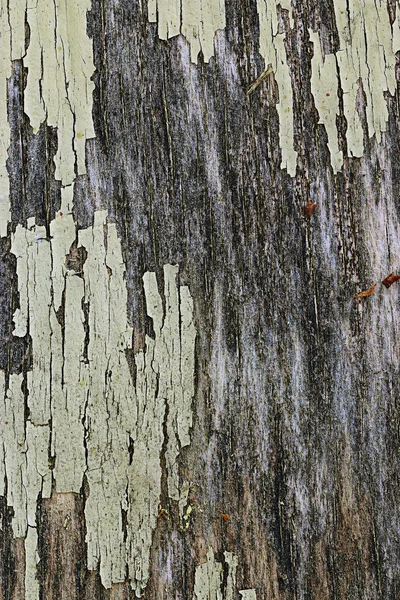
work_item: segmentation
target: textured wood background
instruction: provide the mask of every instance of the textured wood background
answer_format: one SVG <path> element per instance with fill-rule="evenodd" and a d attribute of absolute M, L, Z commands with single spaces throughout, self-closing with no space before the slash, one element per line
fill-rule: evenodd
<path fill-rule="evenodd" d="M 216 55 L 207 63 L 189 64 L 189 49 L 182 37 L 159 40 L 155 24 L 148 24 L 146 5 L 132 0 L 93 0 L 87 31 L 93 39 L 96 72 L 93 111 L 96 137 L 86 144 L 87 174 L 76 178 L 73 212 L 80 229 L 92 225 L 94 209 L 107 208 L 121 239 L 127 271 L 129 317 L 134 328 L 134 351 L 142 348 L 148 327 L 141 276 L 153 270 L 162 282 L 164 263 L 180 264 L 180 284 L 188 285 L 194 301 L 196 325 L 196 388 L 191 446 L 182 451 L 180 471 L 192 483 L 189 495 L 194 508 L 183 530 L 176 505 L 168 501 L 164 476 L 161 504 L 169 509 L 159 517 L 151 551 L 151 577 L 143 598 L 189 600 L 193 594 L 195 566 L 204 562 L 209 546 L 221 562 L 225 550 L 238 555 L 237 588 L 255 588 L 258 600 L 396 599 L 400 596 L 399 499 L 400 450 L 398 296 L 396 284 L 387 290 L 379 284 L 399 264 L 398 229 L 400 172 L 399 92 L 388 98 L 389 126 L 380 145 L 365 131 L 363 159 L 347 158 L 344 115 L 338 117 L 344 161 L 342 172 L 333 175 L 324 126 L 319 125 L 310 85 L 312 49 L 307 28 L 319 26 L 324 45 L 334 50 L 338 43 L 332 0 L 292 2 L 295 27 L 286 38 L 294 89 L 293 108 L 297 173 L 293 179 L 282 169 L 274 77 L 266 79 L 249 97 L 245 92 L 266 66 L 258 53 L 259 25 L 255 1 L 229 0 L 226 5 L 226 29 L 216 35 Z M 81 494 L 56 494 L 37 503 L 40 560 L 38 567 L 42 600 L 133 599 L 128 581 L 105 591 L 96 572 L 86 571 L 84 507 L 87 491 L 84 485 Z M 35 137 L 22 108 L 26 74 L 20 61 L 14 61 L 8 103 L 11 140 L 8 163 L 13 228 L 31 216 L 47 227 L 60 206 L 60 183 L 54 180 L 55 131 L 43 124 Z M 30 370 L 31 360 L 29 338 L 12 337 L 12 315 L 18 303 L 15 257 L 10 253 L 10 236 L 1 239 L 0 284 L 0 367 L 8 373 Z M 0 599 L 24 599 L 24 541 L 11 537 L 11 510 L 2 501 Z M 358 303 L 351 298 L 378 281 L 376 293 Z M 306 219 L 303 208 L 309 199 L 318 205 L 312 217 Z M 364 114 L 362 93 L 358 110 Z"/>

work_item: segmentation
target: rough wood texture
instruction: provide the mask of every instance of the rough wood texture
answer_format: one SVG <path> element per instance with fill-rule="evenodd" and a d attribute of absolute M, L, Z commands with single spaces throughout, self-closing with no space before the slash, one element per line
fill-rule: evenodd
<path fill-rule="evenodd" d="M 230 600 L 231 571 L 224 552 L 232 552 L 238 559 L 233 599 L 239 600 L 239 590 L 255 590 L 258 599 L 285 600 L 397 599 L 400 595 L 399 510 L 400 495 L 399 328 L 398 283 L 387 289 L 379 282 L 400 268 L 399 87 L 394 96 L 387 94 L 389 125 L 380 143 L 368 136 L 365 92 L 360 88 L 358 106 L 364 133 L 364 157 L 348 158 L 343 98 L 337 120 L 344 167 L 334 175 L 325 128 L 320 122 L 311 91 L 313 49 L 308 29 L 319 30 L 325 52 L 339 49 L 333 1 L 292 1 L 293 29 L 286 10 L 280 12 L 293 87 L 293 120 L 297 170 L 293 179 L 281 166 L 277 84 L 269 76 L 248 96 L 248 88 L 267 67 L 259 52 L 259 22 L 256 0 L 226 1 L 226 29 L 216 33 L 214 57 L 191 64 L 189 46 L 181 36 L 160 41 L 155 23 L 148 23 L 147 4 L 129 0 L 93 0 L 87 23 L 95 62 L 93 116 L 96 138 L 86 140 L 86 173 L 76 176 L 72 211 L 79 231 L 92 227 L 95 210 L 104 209 L 116 224 L 126 268 L 128 318 L 133 330 L 132 359 L 155 334 L 146 306 L 142 277 L 155 271 L 163 303 L 164 264 L 179 264 L 179 285 L 188 287 L 193 300 L 196 330 L 195 389 L 190 445 L 179 449 L 179 481 L 190 483 L 183 513 L 169 494 L 165 440 L 161 453 L 161 495 L 150 555 L 150 578 L 142 596 L 153 600 L 192 599 L 196 585 L 196 567 L 206 562 L 210 547 L 215 554 L 207 598 Z M 50 225 L 61 205 L 61 183 L 55 180 L 56 130 L 43 123 L 34 136 L 22 104 L 27 75 L 21 60 L 14 60 L 8 86 L 9 149 L 7 165 L 10 183 L 11 224 L 0 245 L 0 365 L 8 382 L 10 374 L 23 374 L 25 399 L 27 374 L 32 368 L 32 338 L 13 336 L 12 316 L 19 305 L 16 258 L 11 252 L 12 233 L 31 216 L 50 233 Z M 85 508 L 90 492 L 85 478 L 80 493 L 52 494 L 52 498 L 38 498 L 36 514 L 38 538 L 40 599 L 125 600 L 135 597 L 127 579 L 105 591 L 97 571 L 87 571 Z M 24 599 L 25 552 L 22 539 L 13 539 L 11 510 L 2 500 L 0 599 Z M 84 257 L 71 253 L 69 269 L 81 270 Z M 353 302 L 354 295 L 379 283 L 372 295 Z M 125 535 L 129 528 L 128 510 L 120 509 Z M 318 204 L 310 218 L 304 209 L 308 200 Z M 393 21 L 395 2 L 387 3 Z M 49 469 L 55 468 L 49 448 Z"/>

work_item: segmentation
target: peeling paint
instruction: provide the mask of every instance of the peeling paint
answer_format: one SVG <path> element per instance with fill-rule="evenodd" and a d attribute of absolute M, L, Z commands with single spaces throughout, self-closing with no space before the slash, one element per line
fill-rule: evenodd
<path fill-rule="evenodd" d="M 222 563 L 216 561 L 214 555 L 212 548 L 210 548 L 207 553 L 207 561 L 203 564 L 197 566 L 195 573 L 195 580 L 193 600 L 223 600 L 222 590 L 223 576 L 223 567 Z"/>
<path fill-rule="evenodd" d="M 224 553 L 225 561 L 228 566 L 228 572 L 226 581 L 225 600 L 234 600 L 235 596 L 236 586 L 236 572 L 238 564 L 238 560 L 237 556 L 230 552 L 225 551 Z"/>
<path fill-rule="evenodd" d="M 333 54 L 327 55 L 323 58 L 320 44 L 319 35 L 309 30 L 310 40 L 313 42 L 314 54 L 312 61 L 312 68 L 311 89 L 319 116 L 319 123 L 324 123 L 328 138 L 328 145 L 331 156 L 331 163 L 335 173 L 340 170 L 343 164 L 343 153 L 339 150 L 338 139 L 338 133 L 336 125 L 336 119 L 339 114 L 338 81 L 336 75 L 336 59 Z"/>
<path fill-rule="evenodd" d="M 223 0 L 212 2 L 208 0 L 150 0 L 148 4 L 148 16 L 149 22 L 158 23 L 158 36 L 162 39 L 166 40 L 180 34 L 186 38 L 190 45 L 191 61 L 196 63 L 200 51 L 202 52 L 204 61 L 208 62 L 214 54 L 214 36 L 217 31 L 225 28 L 225 4 Z"/>
<path fill-rule="evenodd" d="M 358 97 L 363 91 L 366 99 L 366 115 L 369 138 L 375 136 L 378 144 L 381 140 L 381 133 L 386 131 L 388 116 L 387 106 L 384 93 L 388 92 L 393 95 L 396 89 L 395 70 L 395 54 L 400 48 L 399 14 L 391 28 L 386 1 L 380 0 L 376 2 L 366 2 L 362 0 L 338 0 L 334 5 L 336 20 L 340 42 L 340 50 L 335 54 L 322 57 L 318 35 L 310 31 L 310 36 L 314 46 L 312 89 L 320 120 L 326 127 L 334 172 L 339 170 L 341 165 L 341 157 L 338 151 L 335 117 L 338 112 L 338 100 L 336 82 L 332 75 L 336 70 L 337 63 L 340 82 L 343 92 L 344 115 L 347 122 L 347 135 L 348 152 L 350 156 L 361 157 L 364 152 L 363 129 L 358 107 Z"/>
<path fill-rule="evenodd" d="M 0 9 L 0 32 L 1 36 L 0 53 L 0 236 L 3 237 L 7 235 L 7 226 L 10 219 L 9 186 L 9 180 L 6 166 L 7 154 L 8 148 L 10 144 L 10 129 L 8 124 L 7 103 L 7 80 L 11 75 L 11 63 L 10 58 L 11 36 L 7 0 L 1 0 Z M 13 20 L 15 16 L 15 10 L 12 13 Z"/>
<path fill-rule="evenodd" d="M 294 137 L 293 120 L 293 99 L 291 79 L 284 45 L 285 33 L 279 26 L 277 9 L 279 4 L 286 9 L 290 10 L 290 1 L 284 3 L 271 0 L 257 0 L 257 6 L 260 23 L 260 54 L 264 57 L 266 67 L 271 66 L 274 72 L 274 76 L 279 89 L 279 100 L 277 107 L 279 118 L 279 136 L 282 155 L 281 167 L 286 169 L 291 176 L 295 176 L 297 154 L 293 146 Z"/>
<path fill-rule="evenodd" d="M 188 492 L 187 482 L 179 480 L 179 454 L 190 442 L 194 388 L 194 355 L 196 332 L 193 319 L 193 302 L 188 287 L 178 285 L 178 265 L 164 265 L 164 307 L 154 272 L 143 277 L 148 316 L 153 320 L 154 339 L 146 335 L 146 348 L 130 359 L 126 352 L 132 346 L 132 327 L 128 324 L 125 267 L 115 224 L 108 223 L 106 211 L 95 211 L 93 227 L 77 232 L 71 213 L 61 211 L 50 224 L 51 238 L 47 240 L 45 230 L 30 218 L 27 229 L 19 224 L 13 237 L 12 251 L 17 258 L 20 305 L 14 316 L 16 336 L 31 335 L 34 366 L 27 376 L 29 420 L 24 431 L 25 402 L 20 376 L 11 376 L 9 389 L 5 390 L 4 413 L 10 412 L 9 421 L 15 424 L 10 440 L 13 453 L 5 446 L 8 503 L 16 508 L 14 534 L 24 538 L 28 527 L 36 527 L 36 503 L 39 492 L 46 497 L 51 494 L 51 477 L 48 465 L 50 441 L 49 423 L 51 418 L 51 453 L 55 460 L 54 475 L 56 492 L 80 492 L 85 475 L 90 489 L 85 508 L 89 569 L 99 569 L 104 587 L 125 581 L 127 567 L 133 588 L 139 596 L 149 577 L 149 555 L 160 502 L 162 473 L 161 456 L 164 445 L 168 490 L 171 500 L 179 502 Z M 75 247 L 85 251 L 85 259 L 80 272 L 68 267 L 68 257 Z M 133 360 L 136 367 L 136 386 L 133 381 L 128 360 Z M 29 540 L 31 555 L 27 565 L 34 564 L 32 535 Z M 64 193 L 62 206 L 67 209 L 69 193 Z M 127 532 L 123 526 L 123 512 L 127 514 Z"/>
<path fill-rule="evenodd" d="M 293 146 L 294 139 L 293 118 L 293 99 L 291 79 L 288 66 L 284 41 L 286 33 L 279 28 L 277 11 L 279 6 L 289 11 L 290 24 L 292 24 L 290 0 L 278 2 L 274 0 L 258 0 L 257 5 L 260 22 L 260 53 L 265 60 L 266 67 L 271 64 L 279 90 L 279 100 L 277 107 L 280 124 L 280 144 L 282 152 L 281 166 L 286 169 L 291 176 L 295 175 L 297 154 Z M 168 39 L 180 33 L 185 36 L 190 45 L 192 62 L 197 62 L 198 53 L 201 49 L 206 63 L 214 53 L 213 41 L 216 31 L 225 28 L 225 10 L 223 1 L 210 2 L 206 0 L 175 0 L 171 2 L 167 0 L 151 0 L 148 5 L 148 17 L 150 22 L 158 22 L 158 34 L 161 39 Z"/>
<path fill-rule="evenodd" d="M 255 589 L 247 589 L 245 590 L 239 590 L 239 594 L 242 596 L 242 600 L 256 600 L 256 598 L 257 598 Z"/>
<path fill-rule="evenodd" d="M 395 74 L 395 58 L 392 47 L 392 34 L 386 2 L 379 0 L 375 2 L 365 2 L 361 0 L 353 0 L 348 3 L 342 0 L 335 3 L 336 20 L 340 41 L 340 50 L 337 54 L 341 83 L 343 90 L 344 113 L 348 123 L 348 130 L 347 137 L 350 155 L 357 156 L 363 156 L 363 136 L 360 120 L 356 108 L 360 78 L 366 98 L 366 107 L 369 137 L 376 135 L 376 140 L 380 142 L 382 132 L 386 131 L 386 124 L 388 117 L 387 107 L 383 92 L 388 91 L 393 95 L 396 87 Z"/>
<path fill-rule="evenodd" d="M 335 54 L 322 55 L 318 33 L 309 32 L 314 46 L 311 87 L 320 121 L 326 128 L 334 173 L 341 169 L 343 161 L 342 153 L 338 146 L 338 134 L 336 124 L 336 116 L 339 112 L 338 84 L 343 88 L 344 115 L 347 121 L 347 139 L 349 156 L 360 157 L 364 154 L 363 130 L 358 108 L 358 97 L 362 90 L 366 97 L 366 114 L 369 138 L 375 135 L 379 144 L 382 132 L 386 131 L 388 116 L 384 92 L 394 93 L 396 87 L 395 74 L 395 54 L 400 48 L 399 14 L 391 27 L 386 1 L 380 0 L 374 3 L 363 0 L 338 0 L 334 6 L 341 49 Z M 291 176 L 295 176 L 297 154 L 294 148 L 293 99 L 292 83 L 285 48 L 285 31 L 277 13 L 281 8 L 288 11 L 290 27 L 294 27 L 290 1 L 256 0 L 260 26 L 260 53 L 265 61 L 265 68 L 272 67 L 279 92 L 277 107 L 280 122 L 279 133 L 282 156 L 281 165 Z M 158 36 L 163 39 L 168 39 L 182 33 L 191 44 L 191 62 L 197 62 L 198 52 L 202 49 L 206 63 L 214 53 L 213 40 L 216 30 L 225 28 L 224 6 L 219 3 L 180 1 L 153 0 L 149 3 L 148 14 L 150 22 L 158 22 Z M 335 75 L 338 67 L 339 80 Z"/>
<path fill-rule="evenodd" d="M 197 566 L 195 572 L 195 580 L 193 600 L 233 600 L 236 595 L 236 572 L 238 564 L 238 559 L 236 555 L 230 552 L 224 551 L 225 563 L 217 562 L 212 548 L 208 549 L 206 562 Z M 243 596 L 244 600 L 256 600 L 255 590 L 251 589 L 238 591 Z"/>
<path fill-rule="evenodd" d="M 115 224 L 109 223 L 106 211 L 95 212 L 93 227 L 78 232 L 72 216 L 73 184 L 76 175 L 85 174 L 85 140 L 94 136 L 92 118 L 93 64 L 91 42 L 86 33 L 86 12 L 91 8 L 88 0 L 73 3 L 29 0 L 13 7 L 10 13 L 11 37 L 6 9 L 2 13 L 4 38 L 10 42 L 2 46 L 3 108 L 0 159 L 0 207 L 3 236 L 9 219 L 8 177 L 5 165 L 9 143 L 6 78 L 10 76 L 10 43 L 12 59 L 22 58 L 28 73 L 24 108 L 35 134 L 44 121 L 58 130 L 55 178 L 62 181 L 61 209 L 50 224 L 50 234 L 32 218 L 14 230 L 11 250 L 17 259 L 19 306 L 13 316 L 15 337 L 31 336 L 33 365 L 27 375 L 25 399 L 22 376 L 11 376 L 7 390 L 2 378 L 3 425 L 3 452 L 7 503 L 14 508 L 13 535 L 25 538 L 26 558 L 26 598 L 40 597 L 36 576 L 37 559 L 36 506 L 38 495 L 49 497 L 53 475 L 56 492 L 81 492 L 84 476 L 90 489 L 85 508 L 89 569 L 99 569 L 103 585 L 109 589 L 112 584 L 125 581 L 127 572 L 138 597 L 149 578 L 149 555 L 160 503 L 162 470 L 161 454 L 165 448 L 166 478 L 170 500 L 187 503 L 188 483 L 180 480 L 179 454 L 190 442 L 194 388 L 194 350 L 196 333 L 193 320 L 193 303 L 188 287 L 178 285 L 178 266 L 165 265 L 165 309 L 153 273 L 145 273 L 144 284 L 149 317 L 153 319 L 155 339 L 146 336 L 146 347 L 135 356 L 127 352 L 132 346 L 132 329 L 128 322 L 125 268 Z M 210 23 L 218 24 L 216 15 L 199 30 L 199 43 L 207 55 L 210 38 Z M 30 42 L 25 56 L 25 17 L 30 30 Z M 81 263 L 73 261 L 80 251 Z M 26 407 L 30 416 L 25 428 Z M 136 369 L 136 382 L 130 375 Z"/>
<path fill-rule="evenodd" d="M 86 33 L 86 14 L 91 6 L 91 0 L 80 0 L 73 2 L 62 1 L 55 3 L 51 0 L 28 0 L 26 14 L 30 32 L 30 42 L 23 65 L 29 69 L 25 94 L 25 111 L 29 118 L 34 132 L 38 131 L 40 124 L 46 120 L 48 125 L 58 128 L 58 150 L 55 158 L 56 170 L 55 177 L 65 185 L 71 185 L 76 175 L 85 174 L 85 143 L 86 139 L 95 137 L 92 119 L 92 93 L 95 85 L 91 80 L 94 70 L 92 44 Z"/>
<path fill-rule="evenodd" d="M 12 528 L 15 537 L 25 538 L 25 553 L 26 557 L 25 580 L 25 600 L 36 600 L 39 596 L 39 585 L 36 575 L 36 567 L 38 562 L 37 543 L 36 513 L 38 496 L 48 498 L 51 494 L 51 473 L 48 462 L 48 454 L 50 431 L 49 425 L 36 427 L 29 421 L 25 424 L 25 402 L 23 390 L 23 375 L 10 375 L 8 389 L 6 389 L 4 372 L 0 372 L 0 431 L 2 443 L 1 452 L 2 466 L 0 495 L 5 495 L 5 481 L 7 481 L 7 503 L 14 508 L 14 515 L 12 521 Z"/>
<path fill-rule="evenodd" d="M 7 236 L 7 226 L 10 220 L 9 179 L 6 164 L 10 142 L 10 130 L 7 111 L 7 81 L 11 76 L 12 61 L 23 59 L 24 67 L 28 69 L 27 82 L 24 94 L 24 108 L 34 132 L 38 132 L 40 125 L 46 121 L 48 126 L 57 127 L 58 149 L 54 159 L 56 167 L 55 177 L 65 185 L 72 184 L 76 176 L 86 173 L 85 160 L 85 143 L 87 139 L 95 137 L 92 115 L 92 93 L 95 85 L 91 80 L 94 70 L 92 44 L 87 34 L 86 13 L 91 7 L 91 0 L 78 0 L 74 2 L 46 0 L 19 0 L 11 3 L 1 0 L 0 9 L 0 31 L 1 35 L 0 58 L 0 236 Z M 30 30 L 29 45 L 26 51 L 26 23 Z"/>

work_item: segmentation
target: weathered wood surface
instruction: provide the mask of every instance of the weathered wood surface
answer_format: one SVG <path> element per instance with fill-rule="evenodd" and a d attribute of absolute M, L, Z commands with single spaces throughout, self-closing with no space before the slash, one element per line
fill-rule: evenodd
<path fill-rule="evenodd" d="M 248 96 L 248 88 L 267 67 L 259 52 L 259 21 L 256 2 L 231 0 L 226 4 L 226 28 L 215 35 L 215 55 L 207 62 L 190 63 L 190 49 L 184 37 L 159 40 L 156 24 L 149 23 L 146 4 L 127 0 L 93 0 L 87 23 L 95 64 L 93 103 L 95 138 L 86 140 L 86 174 L 76 176 L 72 211 L 79 231 L 92 227 L 95 210 L 104 209 L 116 224 L 126 270 L 128 320 L 133 329 L 133 354 L 146 347 L 145 336 L 154 337 L 153 324 L 148 316 L 142 279 L 145 272 L 155 272 L 162 300 L 165 264 L 179 265 L 179 284 L 188 287 L 193 301 L 196 332 L 193 416 L 189 445 L 180 449 L 179 482 L 191 482 L 183 517 L 167 490 L 166 417 L 161 422 L 165 439 L 160 450 L 161 479 L 160 508 L 152 537 L 149 581 L 143 592 L 144 599 L 191 599 L 194 595 L 196 566 L 205 563 L 210 547 L 224 570 L 222 598 L 229 600 L 227 551 L 238 557 L 236 591 L 254 589 L 258 599 L 397 599 L 400 594 L 399 514 L 399 329 L 398 283 L 386 290 L 379 282 L 399 268 L 399 91 L 386 97 L 390 121 L 380 143 L 368 135 L 364 94 L 358 96 L 364 134 L 364 156 L 348 157 L 343 103 L 337 120 L 344 167 L 333 173 L 324 124 L 320 124 L 311 89 L 312 46 L 308 28 L 319 31 L 325 52 L 339 48 L 333 2 L 292 1 L 293 28 L 287 11 L 280 10 L 293 86 L 293 118 L 297 171 L 293 178 L 281 166 L 277 87 L 269 76 Z M 50 224 L 61 207 L 61 183 L 55 179 L 56 130 L 43 124 L 35 135 L 22 106 L 27 74 L 21 60 L 14 60 L 8 86 L 8 116 L 11 133 L 7 165 L 10 182 L 11 218 L 7 237 L 1 238 L 1 328 L 0 365 L 6 376 L 22 373 L 25 382 L 33 360 L 30 335 L 15 337 L 12 317 L 19 304 L 16 258 L 11 252 L 12 234 L 32 216 L 50 234 Z M 80 492 L 53 492 L 51 498 L 38 498 L 36 510 L 40 598 L 105 599 L 121 600 L 135 597 L 128 579 L 105 590 L 98 571 L 87 571 L 85 504 L 91 496 L 86 474 Z M 21 600 L 26 596 L 24 539 L 14 539 L 11 527 L 13 510 L 2 500 L 0 598 Z M 352 296 L 378 282 L 375 293 L 357 303 Z M 85 257 L 69 254 L 70 269 L 82 270 Z M 318 204 L 310 219 L 303 211 L 308 199 Z M 126 510 L 120 509 L 125 533 L 131 528 Z M 25 387 L 26 417 L 29 421 L 29 398 Z M 55 460 L 49 447 L 50 471 Z M 214 589 L 206 598 L 218 598 Z"/>

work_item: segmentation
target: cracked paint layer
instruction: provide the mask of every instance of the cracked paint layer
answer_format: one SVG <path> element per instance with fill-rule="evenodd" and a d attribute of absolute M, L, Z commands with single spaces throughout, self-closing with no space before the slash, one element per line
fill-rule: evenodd
<path fill-rule="evenodd" d="M 349 154 L 355 156 L 363 156 L 363 133 L 356 105 L 361 81 L 363 91 L 366 96 L 366 114 L 370 138 L 375 134 L 379 144 L 382 132 L 386 131 L 388 115 L 384 92 L 388 91 L 393 95 L 396 88 L 395 73 L 395 53 L 399 48 L 392 47 L 392 33 L 386 1 L 367 2 L 363 0 L 339 0 L 334 6 L 340 42 L 340 49 L 337 54 L 341 85 L 343 89 L 344 112 L 348 125 L 347 139 L 349 148 Z M 394 26 L 398 28 L 397 19 Z"/>
<path fill-rule="evenodd" d="M 314 56 L 312 62 L 312 90 L 321 123 L 325 125 L 328 136 L 332 166 L 335 172 L 339 170 L 342 163 L 338 145 L 338 135 L 336 127 L 336 116 L 339 112 L 338 83 L 343 91 L 343 109 L 347 124 L 346 136 L 349 156 L 360 157 L 364 154 L 363 128 L 359 109 L 361 93 L 365 95 L 366 117 L 369 138 L 375 136 L 379 144 L 381 140 L 381 134 L 386 131 L 388 114 L 385 91 L 393 95 L 396 89 L 395 68 L 396 61 L 395 54 L 400 48 L 399 14 L 391 27 L 386 1 L 380 0 L 371 2 L 363 0 L 338 0 L 334 5 L 337 26 L 340 42 L 340 48 L 336 55 L 330 54 L 322 56 L 318 33 L 309 32 L 314 46 Z M 339 81 L 333 76 L 337 66 Z"/>
<path fill-rule="evenodd" d="M 195 582 L 194 587 L 193 600 L 233 600 L 236 595 L 236 574 L 238 563 L 238 559 L 236 555 L 230 552 L 224 551 L 224 563 L 217 561 L 212 548 L 209 548 L 206 557 L 206 562 L 197 566 L 195 572 Z M 238 591 L 243 596 L 244 600 L 256 600 L 255 590 L 251 589 Z"/>
<path fill-rule="evenodd" d="M 186 38 L 190 45 L 191 61 L 196 63 L 200 50 L 203 54 L 204 61 L 208 62 L 214 54 L 214 37 L 217 30 L 225 29 L 225 1 L 219 0 L 212 2 L 208 0 L 148 0 L 148 16 L 149 22 L 158 23 L 158 37 L 165 40 L 181 34 Z"/>
<path fill-rule="evenodd" d="M 85 477 L 89 491 L 85 507 L 89 569 L 99 569 L 104 587 L 125 581 L 127 572 L 138 597 L 148 581 L 152 535 L 156 526 L 161 490 L 163 452 L 169 498 L 185 505 L 188 491 L 187 481 L 180 481 L 179 454 L 190 442 L 194 388 L 194 350 L 196 333 L 193 320 L 193 303 L 188 287 L 178 285 L 178 266 L 165 264 L 163 304 L 154 273 L 145 273 L 144 284 L 148 313 L 154 324 L 154 338 L 146 336 L 146 347 L 135 356 L 131 353 L 132 330 L 128 322 L 125 268 L 115 224 L 108 223 L 106 211 L 96 211 L 92 228 L 77 231 L 72 215 L 73 184 L 76 175 L 85 174 L 85 140 L 94 135 L 91 111 L 93 84 L 90 79 L 94 71 L 91 43 L 86 34 L 86 15 L 91 2 L 84 0 L 75 3 L 27 0 L 2 11 L 2 59 L 3 128 L 0 132 L 0 187 L 1 235 L 6 235 L 9 216 L 8 177 L 5 165 L 10 138 L 7 120 L 7 79 L 11 74 L 10 51 L 12 60 L 22 59 L 28 71 L 24 108 L 35 134 L 43 122 L 57 128 L 58 146 L 55 177 L 62 182 L 61 210 L 50 224 L 50 234 L 31 217 L 24 226 L 18 225 L 12 237 L 12 251 L 17 259 L 19 307 L 14 314 L 14 336 L 31 337 L 33 362 L 24 382 L 19 375 L 2 380 L 4 472 L 8 504 L 14 508 L 13 535 L 25 538 L 26 562 L 26 599 L 38 599 L 36 505 L 39 496 L 50 497 L 52 478 L 57 492 L 81 492 Z M 198 30 L 199 45 L 206 55 L 219 21 L 216 15 Z M 25 53 L 25 18 L 30 30 L 29 45 Z M 26 409 L 30 416 L 25 426 Z"/>
<path fill-rule="evenodd" d="M 91 0 L 60 1 L 48 0 L 21 0 L 10 2 L 0 0 L 0 32 L 1 36 L 0 53 L 0 236 L 7 236 L 7 226 L 10 220 L 9 179 L 6 164 L 10 142 L 10 130 L 7 111 L 7 92 L 8 80 L 11 76 L 12 61 L 22 60 L 27 71 L 27 83 L 24 94 L 24 109 L 35 134 L 39 129 L 40 125 L 46 121 L 48 126 L 57 127 L 58 149 L 54 160 L 56 168 L 55 177 L 65 185 L 72 184 L 76 176 L 86 173 L 85 162 L 85 145 L 86 139 L 95 137 L 92 115 L 92 93 L 95 85 L 91 80 L 94 70 L 92 44 L 87 34 L 86 14 L 91 7 Z M 26 23 L 29 28 L 29 44 L 26 50 Z"/>
<path fill-rule="evenodd" d="M 58 132 L 58 150 L 54 159 L 56 167 L 55 177 L 65 185 L 72 184 L 76 175 L 85 174 L 85 143 L 86 139 L 95 137 L 92 119 L 92 93 L 95 85 L 91 80 L 94 70 L 92 44 L 87 34 L 86 13 L 91 7 L 91 0 L 81 0 L 70 2 L 63 0 L 55 3 L 54 0 L 27 0 L 26 18 L 30 29 L 30 40 L 24 63 L 28 70 L 24 109 L 29 118 L 34 132 L 38 131 L 41 123 L 47 120 L 47 125 L 56 127 Z"/>
<path fill-rule="evenodd" d="M 331 157 L 331 162 L 334 172 L 340 171 L 343 163 L 343 154 L 338 145 L 338 134 L 336 124 L 336 119 L 339 114 L 338 95 L 338 81 L 336 75 L 336 57 L 332 54 L 327 55 L 323 58 L 320 44 L 319 35 L 310 30 L 310 39 L 313 43 L 314 53 L 312 60 L 312 68 L 311 89 L 319 116 L 319 123 L 324 124 L 328 138 L 328 145 Z"/>
<path fill-rule="evenodd" d="M 51 237 L 31 218 L 25 228 L 19 224 L 13 237 L 12 250 L 17 259 L 20 306 L 14 314 L 14 335 L 32 337 L 33 368 L 27 375 L 27 396 L 22 393 L 22 376 L 11 376 L 8 389 L 3 388 L 4 416 L 9 414 L 4 447 L 8 505 L 15 507 L 14 535 L 26 538 L 26 548 L 30 553 L 26 583 L 30 597 L 37 598 L 31 571 L 36 569 L 36 534 L 26 527 L 36 529 L 36 503 L 39 493 L 50 495 L 52 475 L 56 492 L 80 492 L 85 476 L 89 490 L 85 508 L 89 569 L 99 569 L 104 587 L 126 580 L 126 571 L 138 596 L 149 578 L 149 557 L 153 532 L 156 526 L 161 493 L 162 455 L 164 451 L 169 498 L 178 502 L 187 492 L 186 482 L 179 480 L 179 454 L 190 442 L 194 388 L 194 356 L 196 332 L 193 319 L 193 303 L 188 287 L 178 285 L 179 266 L 164 265 L 164 304 L 159 291 L 155 273 L 146 273 L 143 278 L 148 316 L 153 322 L 154 337 L 146 336 L 145 348 L 135 355 L 131 352 L 132 330 L 128 322 L 125 267 L 115 224 L 108 222 L 106 211 L 95 211 L 93 227 L 77 231 L 69 208 L 72 194 L 63 189 L 62 208 L 50 225 Z M 25 404 L 29 410 L 29 419 L 24 430 Z M 49 471 L 49 458 L 54 462 L 54 472 Z"/>
<path fill-rule="evenodd" d="M 318 34 L 310 30 L 310 38 L 314 46 L 311 86 L 320 122 L 326 128 L 333 172 L 339 171 L 343 163 L 343 156 L 338 144 L 336 117 L 339 113 L 339 102 L 338 87 L 342 87 L 344 112 L 347 123 L 347 143 L 349 156 L 360 157 L 364 154 L 363 129 L 359 112 L 360 94 L 366 94 L 366 116 L 369 138 L 375 135 L 379 144 L 382 133 L 386 131 L 388 116 L 385 91 L 393 95 L 396 87 L 395 72 L 395 54 L 400 48 L 399 10 L 395 22 L 391 25 L 386 1 L 339 0 L 333 4 L 341 48 L 334 54 L 323 54 Z M 290 0 L 257 0 L 260 29 L 260 45 L 259 50 L 265 61 L 265 68 L 271 67 L 279 90 L 279 100 L 276 106 L 279 117 L 279 136 L 282 155 L 281 165 L 291 176 L 295 176 L 297 153 L 294 148 L 293 99 L 292 83 L 285 46 L 286 32 L 281 14 L 281 9 L 287 10 L 291 30 L 294 25 L 292 17 Z M 158 34 L 161 39 L 168 39 L 180 33 L 190 42 L 192 62 L 197 62 L 198 53 L 202 49 L 206 63 L 214 53 L 213 40 L 216 30 L 225 28 L 224 7 L 220 0 L 195 2 L 184 0 L 150 0 L 148 7 L 149 22 L 158 22 Z"/>
<path fill-rule="evenodd" d="M 25 538 L 25 553 L 26 557 L 25 574 L 25 600 L 34 600 L 39 599 L 39 583 L 36 576 L 36 569 L 38 564 L 36 515 L 37 501 L 39 494 L 44 498 L 50 498 L 52 479 L 48 460 L 49 456 L 50 430 L 49 425 L 37 427 L 30 422 L 25 422 L 25 399 L 23 389 L 23 375 L 10 375 L 7 387 L 4 373 L 0 371 L 0 429 L 1 441 L 0 456 L 1 462 L 0 495 L 7 495 L 7 503 L 14 508 L 14 515 L 12 519 L 12 528 L 15 537 Z M 7 494 L 4 486 L 7 480 Z"/>
<path fill-rule="evenodd" d="M 7 103 L 7 80 L 11 75 L 11 62 L 10 58 L 11 36 L 9 17 L 7 8 L 9 3 L 5 0 L 1 0 L 0 9 L 0 32 L 1 36 L 0 53 L 0 236 L 3 237 L 7 235 L 7 226 L 10 219 L 9 181 L 6 163 L 10 141 L 10 129 L 8 124 Z"/>
<path fill-rule="evenodd" d="M 249 589 L 245 590 L 239 590 L 239 594 L 241 595 L 242 599 L 243 600 L 256 600 L 256 598 L 257 598 L 255 589 Z"/>
<path fill-rule="evenodd" d="M 279 90 L 279 101 L 276 106 L 279 117 L 279 137 L 282 156 L 281 161 L 281 168 L 286 168 L 288 173 L 293 177 L 296 172 L 297 153 L 294 149 L 293 102 L 292 83 L 286 54 L 285 43 L 286 33 L 278 19 L 278 5 L 289 12 L 289 18 L 291 13 L 290 0 L 275 2 L 275 0 L 257 0 L 257 7 L 260 25 L 260 53 L 264 58 L 266 68 L 271 66 L 273 70 L 275 79 Z"/>

